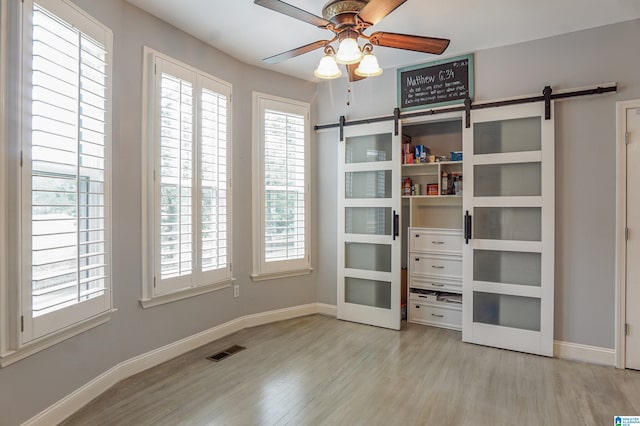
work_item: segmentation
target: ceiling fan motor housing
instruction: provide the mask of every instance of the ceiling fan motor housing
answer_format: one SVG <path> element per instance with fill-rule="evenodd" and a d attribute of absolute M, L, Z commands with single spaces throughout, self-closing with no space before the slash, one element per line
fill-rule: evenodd
<path fill-rule="evenodd" d="M 323 7 L 322 12 L 323 18 L 331 22 L 335 25 L 338 31 L 342 27 L 356 26 L 355 15 L 366 6 L 369 0 L 333 0 L 326 3 Z"/>

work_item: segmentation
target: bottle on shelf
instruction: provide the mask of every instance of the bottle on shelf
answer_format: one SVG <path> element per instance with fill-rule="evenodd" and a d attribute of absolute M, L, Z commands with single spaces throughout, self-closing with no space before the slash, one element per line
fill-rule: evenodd
<path fill-rule="evenodd" d="M 457 177 L 457 181 L 454 182 L 455 191 L 455 195 L 460 196 L 462 195 L 463 187 L 463 179 L 462 175 L 460 175 Z"/>
<path fill-rule="evenodd" d="M 402 194 L 405 195 L 411 195 L 412 183 L 412 179 L 408 177 L 404 179 L 403 185 L 403 189 Z"/>
<path fill-rule="evenodd" d="M 447 195 L 449 190 L 448 176 L 448 172 L 445 170 L 443 170 L 441 176 L 441 195 Z"/>

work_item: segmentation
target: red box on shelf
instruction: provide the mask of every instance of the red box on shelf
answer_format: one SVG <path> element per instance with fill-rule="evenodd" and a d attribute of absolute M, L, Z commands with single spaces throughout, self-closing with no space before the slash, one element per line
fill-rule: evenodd
<path fill-rule="evenodd" d="M 438 195 L 438 185 L 436 184 L 427 184 L 427 195 Z"/>
<path fill-rule="evenodd" d="M 413 164 L 414 162 L 414 154 L 412 153 L 405 153 L 403 156 L 404 164 Z"/>

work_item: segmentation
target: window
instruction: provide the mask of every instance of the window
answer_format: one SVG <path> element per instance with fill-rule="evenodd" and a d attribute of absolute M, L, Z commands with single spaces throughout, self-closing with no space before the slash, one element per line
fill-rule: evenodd
<path fill-rule="evenodd" d="M 254 93 L 254 144 L 253 157 L 254 183 L 253 187 L 254 207 L 254 266 L 253 279 L 257 280 L 311 273 L 309 243 L 309 105 L 305 103 Z"/>
<path fill-rule="evenodd" d="M 230 135 L 230 115 L 231 89 L 230 85 L 152 50 L 145 49 L 151 75 L 149 112 L 150 116 L 148 155 L 149 161 L 149 209 L 153 212 L 147 224 L 148 234 L 147 248 L 150 267 L 144 291 L 143 307 L 229 286 L 231 279 L 231 248 Z"/>
<path fill-rule="evenodd" d="M 2 317 L 8 324 L 1 355 L 11 352 L 18 354 L 33 351 L 33 347 L 45 347 L 107 319 L 112 307 L 111 288 L 110 193 L 111 116 L 111 62 L 112 36 L 111 31 L 67 1 L 40 0 L 33 2 L 26 0 L 23 6 L 21 89 L 20 99 L 9 102 L 21 103 L 23 113 L 9 126 L 21 125 L 21 131 L 11 128 L 9 132 L 21 135 L 19 147 L 10 147 L 9 153 L 19 153 L 20 170 L 14 175 L 8 172 L 9 181 L 18 184 L 16 207 L 9 210 L 8 223 L 20 227 L 19 238 L 7 251 L 13 253 L 7 266 L 20 289 L 7 284 L 7 295 L 16 294 L 15 305 L 5 299 L 3 305 L 11 315 Z M 2 365 L 12 361 L 3 356 Z M 18 49 L 15 42 L 10 49 Z"/>

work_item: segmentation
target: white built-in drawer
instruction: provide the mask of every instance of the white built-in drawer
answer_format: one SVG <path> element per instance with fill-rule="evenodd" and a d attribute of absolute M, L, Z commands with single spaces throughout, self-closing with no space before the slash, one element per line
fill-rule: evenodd
<path fill-rule="evenodd" d="M 462 293 L 462 280 L 458 278 L 454 279 L 440 278 L 434 279 L 423 277 L 411 276 L 409 279 L 409 288 L 418 288 L 437 291 L 443 291 L 457 293 Z"/>
<path fill-rule="evenodd" d="M 437 298 L 439 294 L 438 292 L 434 291 L 433 292 L 417 293 L 412 291 L 410 292 L 409 293 L 409 299 L 413 302 L 427 303 L 430 302 L 438 302 Z"/>
<path fill-rule="evenodd" d="M 462 325 L 462 316 L 461 305 L 440 303 L 436 306 L 434 305 L 415 302 L 410 302 L 409 317 L 409 321 L 422 324 L 431 325 L 460 330 Z"/>
<path fill-rule="evenodd" d="M 410 261 L 411 265 L 410 272 L 412 276 L 425 276 L 460 279 L 462 278 L 462 260 L 460 256 L 431 255 L 412 253 L 410 253 Z"/>
<path fill-rule="evenodd" d="M 446 254 L 461 254 L 463 245 L 462 232 L 457 230 L 422 228 L 409 228 L 409 251 L 436 252 Z"/>

